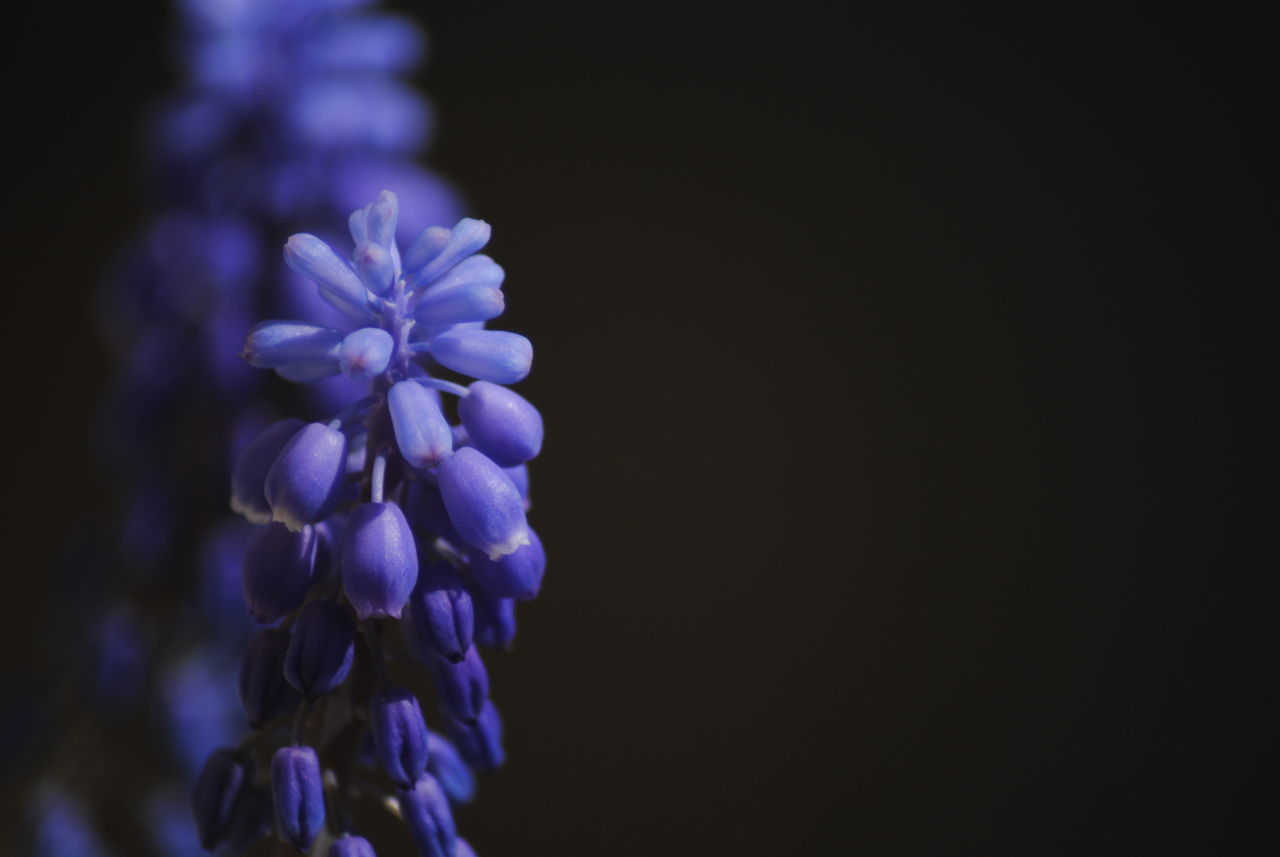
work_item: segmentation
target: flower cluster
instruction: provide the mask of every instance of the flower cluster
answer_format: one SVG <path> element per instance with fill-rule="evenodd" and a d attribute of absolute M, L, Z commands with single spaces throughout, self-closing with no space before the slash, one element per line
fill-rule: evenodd
<path fill-rule="evenodd" d="M 384 801 L 403 818 L 418 849 L 425 857 L 453 857 L 472 853 L 456 833 L 449 804 L 471 799 L 475 772 L 492 771 L 504 762 L 501 721 L 489 693 L 489 677 L 476 646 L 509 647 L 515 632 L 514 603 L 537 596 L 545 569 L 545 552 L 526 518 L 529 484 L 526 463 L 540 452 L 544 429 L 538 410 L 508 386 L 529 374 L 533 348 L 524 336 L 484 327 L 504 310 L 503 269 L 481 252 L 490 237 L 489 225 L 473 219 L 422 231 L 401 252 L 395 238 L 399 216 L 397 196 L 387 191 L 348 219 L 355 250 L 348 260 L 312 234 L 292 235 L 285 247 L 286 262 L 312 281 L 340 324 L 269 320 L 250 330 L 241 355 L 248 363 L 300 383 L 341 375 L 366 382 L 368 393 L 325 422 L 284 419 L 269 426 L 240 452 L 231 479 L 231 508 L 259 527 L 243 557 L 243 594 L 250 613 L 261 625 L 243 660 L 238 686 L 246 718 L 256 732 L 241 748 L 219 750 L 209 758 L 193 793 L 196 820 L 204 847 L 253 838 L 263 805 L 271 804 L 277 836 L 304 852 L 322 835 L 334 837 L 333 855 L 371 855 L 370 843 L 351 835 L 346 807 L 372 787 L 347 775 L 361 758 L 379 765 L 394 796 Z M 418 695 L 392 676 L 400 645 L 433 686 L 442 732 L 428 730 Z M 445 376 L 473 379 L 465 386 Z"/>

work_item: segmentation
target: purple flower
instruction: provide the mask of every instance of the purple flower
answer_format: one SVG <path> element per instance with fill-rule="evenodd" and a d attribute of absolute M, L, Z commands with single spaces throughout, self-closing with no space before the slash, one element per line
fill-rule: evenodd
<path fill-rule="evenodd" d="M 276 751 L 271 762 L 271 784 L 277 829 L 281 836 L 291 843 L 300 851 L 306 851 L 320 831 L 325 819 L 325 811 L 321 773 L 318 756 L 313 748 L 305 746 L 285 746 Z"/>
<path fill-rule="evenodd" d="M 342 605 L 316 598 L 305 605 L 294 624 L 284 661 L 284 675 L 290 684 L 310 700 L 333 692 L 346 678 L 352 666 L 355 648 L 355 629 L 350 609 Z"/>
<path fill-rule="evenodd" d="M 417 698 L 408 689 L 392 688 L 375 696 L 370 703 L 370 725 L 377 756 L 388 776 L 402 788 L 409 788 L 426 772 L 429 746 L 427 730 Z"/>

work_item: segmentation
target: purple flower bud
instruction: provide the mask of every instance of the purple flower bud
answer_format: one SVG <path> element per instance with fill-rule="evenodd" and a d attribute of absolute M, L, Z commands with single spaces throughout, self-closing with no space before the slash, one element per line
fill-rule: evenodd
<path fill-rule="evenodd" d="M 441 705 L 451 717 L 465 723 L 475 723 L 488 700 L 489 681 L 486 669 L 474 645 L 466 653 L 461 662 L 453 663 L 438 657 L 431 658 L 427 665 L 431 671 L 438 692 Z"/>
<path fill-rule="evenodd" d="M 361 328 L 347 335 L 342 341 L 338 350 L 339 366 L 343 374 L 355 378 L 371 378 L 386 370 L 394 349 L 394 342 L 388 331 L 378 328 Z"/>
<path fill-rule="evenodd" d="M 253 327 L 246 338 L 241 355 L 246 362 L 257 368 L 277 369 L 284 377 L 298 381 L 317 380 L 339 373 L 339 347 L 343 338 L 341 331 L 301 321 L 265 321 Z"/>
<path fill-rule="evenodd" d="M 277 828 L 279 834 L 301 851 L 306 851 L 320 831 L 325 819 L 325 811 L 320 764 L 315 750 L 306 746 L 284 746 L 274 753 L 271 768 L 271 781 Z"/>
<path fill-rule="evenodd" d="M 389 249 L 371 241 L 363 241 L 357 245 L 353 258 L 355 268 L 362 281 L 374 294 L 385 295 L 390 289 L 395 277 L 395 261 Z"/>
<path fill-rule="evenodd" d="M 448 245 L 451 238 L 451 232 L 447 227 L 433 226 L 425 229 L 411 242 L 403 255 L 403 267 L 406 272 L 413 275 L 439 256 Z M 418 282 L 417 276 L 409 276 L 408 282 L 412 289 Z"/>
<path fill-rule="evenodd" d="M 278 620 L 301 605 L 313 580 L 318 539 L 312 526 L 291 533 L 283 524 L 272 523 L 263 527 L 250 544 L 246 552 L 243 569 L 243 587 L 246 603 L 251 614 L 260 623 L 267 624 Z"/>
<path fill-rule="evenodd" d="M 420 657 L 433 653 L 452 662 L 461 661 L 472 642 L 474 622 L 472 600 L 458 575 L 447 562 L 427 562 L 420 566 L 418 579 L 407 605 L 408 623 L 402 626 L 404 634 Z"/>
<path fill-rule="evenodd" d="M 238 685 L 240 700 L 250 727 L 256 729 L 275 716 L 287 713 L 295 708 L 299 700 L 297 693 L 285 680 L 284 671 L 285 653 L 289 645 L 289 634 L 285 631 L 264 629 L 257 632 L 251 640 L 241 663 Z"/>
<path fill-rule="evenodd" d="M 459 838 L 457 841 L 457 847 L 454 857 L 476 857 L 476 854 L 474 850 L 466 841 Z"/>
<path fill-rule="evenodd" d="M 463 758 L 473 770 L 482 773 L 493 772 L 505 763 L 505 752 L 502 742 L 503 727 L 497 709 L 490 700 L 484 707 L 475 724 L 468 724 L 452 719 L 448 720 L 450 736 Z"/>
<path fill-rule="evenodd" d="M 439 784 L 428 774 L 423 774 L 411 789 L 398 789 L 401 812 L 419 852 L 422 857 L 455 857 L 456 839 L 456 829 L 446 797 Z"/>
<path fill-rule="evenodd" d="M 477 551 L 470 551 L 470 568 L 478 584 L 495 597 L 531 600 L 536 597 L 540 589 L 546 566 L 546 555 L 539 537 L 533 528 L 529 528 L 530 543 L 495 561 Z"/>
<path fill-rule="evenodd" d="M 322 298 L 332 306 L 357 322 L 371 322 L 376 318 L 368 305 L 369 295 L 360 279 L 350 265 L 322 240 L 313 235 L 301 233 L 290 237 L 285 246 L 284 252 L 286 261 L 291 268 L 316 283 Z"/>
<path fill-rule="evenodd" d="M 516 633 L 515 601 L 510 598 L 499 598 L 491 595 L 477 585 L 470 589 L 472 597 L 475 620 L 474 640 L 476 644 L 490 648 L 501 649 L 511 649 Z"/>
<path fill-rule="evenodd" d="M 467 376 L 502 384 L 516 383 L 526 377 L 530 371 L 532 359 L 532 346 L 528 339 L 516 333 L 475 329 L 454 329 L 437 336 L 429 342 L 429 353 L 441 365 Z"/>
<path fill-rule="evenodd" d="M 513 467 L 528 461 L 537 456 L 541 448 L 544 432 L 542 419 L 538 411 L 522 396 L 504 387 L 485 381 L 476 381 L 470 385 L 468 395 L 459 400 L 458 413 L 467 431 L 471 445 L 502 467 Z"/>
<path fill-rule="evenodd" d="M 403 688 L 392 688 L 376 695 L 370 703 L 370 726 L 378 758 L 391 780 L 403 788 L 409 788 L 425 773 L 429 755 L 427 730 L 418 700 L 411 692 Z"/>
<path fill-rule="evenodd" d="M 194 787 L 192 799 L 193 811 L 201 846 L 207 850 L 211 850 L 218 845 L 230 830 L 238 806 L 252 778 L 250 761 L 228 749 L 219 749 L 208 758 Z"/>
<path fill-rule="evenodd" d="M 504 472 L 506 473 L 518 490 L 524 502 L 524 507 L 527 513 L 531 505 L 529 500 L 530 494 L 530 482 L 528 469 L 526 465 L 522 464 L 514 467 L 503 468 Z"/>
<path fill-rule="evenodd" d="M 343 541 L 341 567 L 343 586 L 348 599 L 355 608 L 359 619 L 391 617 L 398 618 L 416 582 L 418 571 L 417 553 L 412 533 L 399 507 L 392 503 L 365 503 L 353 510 Z"/>
<path fill-rule="evenodd" d="M 311 700 L 332 692 L 346 679 L 352 665 L 355 647 L 355 627 L 349 608 L 327 600 L 315 599 L 306 604 L 294 624 L 284 663 L 284 674 L 290 684 Z"/>
<path fill-rule="evenodd" d="M 264 484 L 268 472 L 285 445 L 305 424 L 301 419 L 289 418 L 274 423 L 247 444 L 237 457 L 232 473 L 230 509 L 256 524 L 262 524 L 271 521 L 271 510 L 264 493 Z"/>
<path fill-rule="evenodd" d="M 454 287 L 434 287 L 426 293 L 414 310 L 413 317 L 426 326 L 442 326 L 470 322 L 484 321 L 498 317 L 505 311 L 505 297 L 498 287 L 468 284 Z"/>
<path fill-rule="evenodd" d="M 284 523 L 290 530 L 296 531 L 306 525 L 320 522 L 331 514 L 341 492 L 346 463 L 347 441 L 343 433 L 322 423 L 312 423 L 299 430 L 284 447 L 268 472 L 265 482 L 265 496 L 272 510 L 273 520 Z"/>
<path fill-rule="evenodd" d="M 442 496 L 436 487 L 416 480 L 408 482 L 405 514 L 416 534 L 430 534 L 444 539 L 452 544 L 461 546 L 463 541 L 454 528 L 445 508 Z"/>
<path fill-rule="evenodd" d="M 474 798 L 476 787 L 474 776 L 452 743 L 439 734 L 429 731 L 427 736 L 428 742 L 428 772 L 436 778 L 451 801 L 458 803 L 468 803 Z"/>
<path fill-rule="evenodd" d="M 505 310 L 505 300 L 500 287 L 504 278 L 504 270 L 486 255 L 475 255 L 464 260 L 438 282 L 422 293 L 413 310 L 414 317 L 422 324 L 430 326 L 450 325 L 458 323 L 483 321 L 497 317 Z"/>
<path fill-rule="evenodd" d="M 479 251 L 487 244 L 491 234 L 491 227 L 486 222 L 470 218 L 463 218 L 451 230 L 447 230 L 447 237 L 442 242 L 440 233 L 427 230 L 412 243 L 405 255 L 405 271 L 410 274 L 409 287 L 413 288 L 434 282 L 467 257 Z"/>
<path fill-rule="evenodd" d="M 414 468 L 430 468 L 436 465 L 452 451 L 452 434 L 448 423 L 441 410 L 434 392 L 413 381 L 405 380 L 393 384 L 386 395 L 398 448 L 406 461 Z"/>
<path fill-rule="evenodd" d="M 440 464 L 438 470 L 438 485 L 451 521 L 460 536 L 470 545 L 484 552 L 492 560 L 513 552 L 530 541 L 521 496 L 506 474 L 486 456 L 472 448 L 467 447 L 459 450 Z"/>
<path fill-rule="evenodd" d="M 329 857 L 376 857 L 373 847 L 365 838 L 348 834 L 346 834 L 334 841 L 329 851 Z M 454 857 L 460 857 L 460 853 Z"/>
<path fill-rule="evenodd" d="M 384 190 L 379 193 L 377 198 L 369 207 L 369 212 L 366 225 L 369 240 L 382 247 L 390 247 L 394 242 L 399 210 L 397 195 L 389 190 Z"/>

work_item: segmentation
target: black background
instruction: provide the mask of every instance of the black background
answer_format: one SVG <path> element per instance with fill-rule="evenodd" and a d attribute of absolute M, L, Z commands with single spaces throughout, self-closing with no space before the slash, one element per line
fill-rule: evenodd
<path fill-rule="evenodd" d="M 1262 357 L 1273 327 L 1253 296 L 1274 286 L 1272 202 L 1262 180 L 1263 61 L 1256 22 L 1185 11 L 1008 10 L 875 8 L 849 13 L 807 4 L 715 11 L 684 4 L 449 4 L 414 6 L 434 42 L 423 84 L 437 105 L 441 129 L 429 158 L 496 228 L 491 251 L 508 272 L 508 326 L 532 337 L 539 355 L 524 392 L 542 408 L 550 434 L 535 473 L 535 520 L 552 556 L 543 596 L 523 613 L 518 650 L 492 668 L 508 726 L 510 762 L 460 820 L 480 855 L 1029 854 L 1235 853 L 1274 811 L 1264 786 L 1276 776 L 1272 602 L 1264 599 L 1262 442 Z M 41 571 L 69 522 L 101 514 L 99 472 L 84 443 L 88 409 L 106 377 L 87 299 L 115 250 L 147 210 L 136 180 L 138 111 L 172 83 L 163 47 L 169 12 L 152 2 L 23 9 L 6 42 L 6 299 L 10 456 L 4 659 L 19 676 L 30 640 L 67 630 L 28 621 L 49 598 Z"/>

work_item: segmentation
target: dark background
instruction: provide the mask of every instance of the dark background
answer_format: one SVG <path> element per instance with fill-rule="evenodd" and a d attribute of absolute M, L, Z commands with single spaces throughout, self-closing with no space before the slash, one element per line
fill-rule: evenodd
<path fill-rule="evenodd" d="M 423 85 L 437 104 L 441 131 L 429 158 L 496 228 L 492 252 L 508 272 L 509 327 L 531 336 L 539 354 L 525 392 L 545 413 L 549 442 L 535 472 L 535 520 L 552 556 L 544 595 L 523 613 L 518 651 L 494 665 L 495 696 L 507 717 L 510 763 L 460 820 L 480 855 L 961 854 L 1235 853 L 1275 812 L 1265 788 L 1276 776 L 1273 602 L 1265 599 L 1261 400 L 1263 347 L 1275 338 L 1253 295 L 1274 286 L 1272 200 L 1262 184 L 1263 57 L 1256 23 L 1203 12 L 916 10 L 836 12 L 805 4 L 714 12 L 684 3 L 601 5 L 451 3 L 416 8 L 434 43 Z M 168 12 L 151 2 L 22 9 L 6 49 L 6 270 L 10 453 L 5 660 L 19 677 L 31 641 L 67 631 L 23 620 L 49 598 L 42 572 L 68 521 L 95 517 L 101 478 L 84 442 L 88 409 L 106 377 L 87 299 L 118 245 L 143 218 L 135 125 L 142 107 L 171 84 L 162 41 Z"/>

